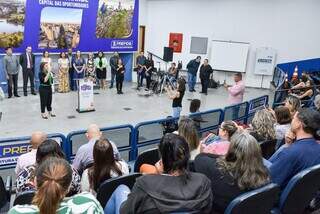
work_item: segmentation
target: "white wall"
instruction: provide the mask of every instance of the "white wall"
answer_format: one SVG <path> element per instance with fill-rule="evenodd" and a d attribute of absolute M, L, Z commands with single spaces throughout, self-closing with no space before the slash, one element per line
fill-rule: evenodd
<path fill-rule="evenodd" d="M 287 62 L 297 60 L 320 57 L 320 30 L 319 25 L 320 15 L 319 11 L 320 5 L 320 0 L 207 0 L 147 0 L 147 11 L 140 10 L 141 22 L 146 23 L 146 49 L 157 54 L 162 55 L 164 46 L 168 46 L 169 32 L 184 33 L 183 50 L 182 54 L 174 54 L 174 61 L 183 60 L 184 67 L 190 59 L 195 58 L 196 55 L 189 54 L 191 36 L 209 37 L 209 41 L 215 39 L 250 42 L 250 47 L 246 73 L 245 77 L 246 85 L 253 87 L 260 87 L 261 83 L 261 76 L 253 74 L 256 48 L 261 47 L 271 47 L 277 50 L 277 63 Z M 263 83 L 263 87 L 269 87 L 272 77 L 265 77 Z M 216 74 L 220 80 L 224 80 L 224 74 Z M 227 81 L 231 84 L 231 75 Z"/>

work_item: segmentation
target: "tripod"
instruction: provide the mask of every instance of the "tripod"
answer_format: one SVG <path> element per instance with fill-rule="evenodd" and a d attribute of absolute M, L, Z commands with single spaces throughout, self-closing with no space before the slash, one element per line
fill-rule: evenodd
<path fill-rule="evenodd" d="M 164 87 L 168 84 L 170 87 L 175 88 L 176 86 L 176 85 L 172 78 L 170 77 L 168 72 L 166 72 L 159 76 L 160 81 L 159 79 L 159 83 L 160 83 L 158 86 L 158 90 L 161 95 L 163 92 Z"/>

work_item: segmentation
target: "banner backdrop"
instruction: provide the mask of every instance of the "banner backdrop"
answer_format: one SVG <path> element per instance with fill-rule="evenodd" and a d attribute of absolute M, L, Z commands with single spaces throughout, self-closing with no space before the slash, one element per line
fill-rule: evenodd
<path fill-rule="evenodd" d="M 27 45 L 31 45 L 34 52 L 42 52 L 47 49 L 50 52 L 59 52 L 71 48 L 86 52 L 95 51 L 114 52 L 112 51 L 129 52 L 137 50 L 138 34 L 138 16 L 139 0 L 0 0 L 0 44 L 1 52 L 4 52 L 4 48 L 8 46 L 13 46 L 15 52 L 24 52 Z"/>

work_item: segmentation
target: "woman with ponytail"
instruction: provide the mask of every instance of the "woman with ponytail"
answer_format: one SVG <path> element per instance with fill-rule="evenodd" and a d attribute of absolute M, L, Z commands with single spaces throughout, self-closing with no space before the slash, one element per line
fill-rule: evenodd
<path fill-rule="evenodd" d="M 65 198 L 68 192 L 72 179 L 72 170 L 70 164 L 66 160 L 53 157 L 54 158 L 49 158 L 40 164 L 36 171 L 36 176 L 37 190 L 33 199 L 32 204 L 34 205 L 18 205 L 12 208 L 9 212 L 9 214 L 24 214 L 28 213 L 51 214 L 57 214 L 55 213 L 63 214 L 82 213 L 86 214 L 93 213 L 100 214 L 104 213 L 102 208 L 99 203 L 94 196 L 89 193 L 83 193 L 69 198 Z"/>

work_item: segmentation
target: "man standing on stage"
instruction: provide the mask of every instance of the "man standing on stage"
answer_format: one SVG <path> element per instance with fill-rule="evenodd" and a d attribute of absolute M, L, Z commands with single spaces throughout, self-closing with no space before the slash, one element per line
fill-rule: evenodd
<path fill-rule="evenodd" d="M 109 62 L 111 69 L 111 83 L 109 88 L 111 88 L 109 89 L 113 88 L 114 81 L 116 76 L 118 63 L 119 57 L 119 55 L 116 51 L 112 57 L 111 57 Z"/>
<path fill-rule="evenodd" d="M 188 80 L 189 92 L 196 92 L 194 88 L 196 83 L 197 73 L 198 69 L 200 65 L 201 57 L 199 56 L 197 56 L 197 58 L 192 60 L 187 64 L 188 76 Z"/>
<path fill-rule="evenodd" d="M 73 92 L 74 88 L 74 74 L 73 61 L 74 57 L 73 56 L 72 50 L 70 47 L 68 50 L 68 53 L 67 57 L 69 61 L 69 80 L 70 90 L 72 90 Z"/>
<path fill-rule="evenodd" d="M 243 81 L 242 80 L 242 74 L 240 73 L 236 73 L 234 76 L 235 85 L 231 86 L 230 86 L 225 83 L 224 82 L 224 87 L 225 87 L 229 94 L 229 104 L 233 105 L 238 104 L 243 102 L 243 97 L 245 89 L 245 86 Z"/>
<path fill-rule="evenodd" d="M 144 52 L 139 52 L 141 53 L 137 56 L 136 61 L 137 78 L 137 84 L 138 84 L 137 88 L 139 91 L 139 88 L 143 86 L 143 80 L 145 77 L 145 64 L 147 59 L 146 58 L 144 55 Z"/>
<path fill-rule="evenodd" d="M 19 66 L 19 61 L 18 57 L 13 55 L 12 53 L 12 49 L 13 48 L 9 47 L 5 49 L 6 53 L 6 54 L 3 59 L 3 63 L 4 71 L 8 84 L 8 98 L 11 98 L 12 96 L 12 88 L 14 92 L 15 93 L 13 93 L 15 97 L 20 97 L 17 92 L 18 82 Z"/>
<path fill-rule="evenodd" d="M 27 45 L 26 52 L 20 55 L 20 64 L 22 68 L 23 76 L 23 86 L 24 96 L 27 96 L 27 91 L 28 81 L 30 78 L 30 82 L 31 94 L 36 95 L 34 87 L 34 72 L 35 57 L 33 53 L 32 52 L 32 47 Z"/>

